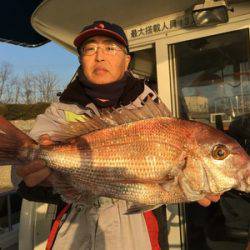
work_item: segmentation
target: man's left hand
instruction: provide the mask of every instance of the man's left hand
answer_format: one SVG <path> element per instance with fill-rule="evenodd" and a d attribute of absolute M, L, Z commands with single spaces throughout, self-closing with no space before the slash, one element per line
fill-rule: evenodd
<path fill-rule="evenodd" d="M 202 206 L 206 207 L 210 205 L 212 203 L 210 202 L 215 202 L 219 201 L 220 197 L 220 195 L 209 195 L 204 198 L 198 201 L 198 203 Z"/>

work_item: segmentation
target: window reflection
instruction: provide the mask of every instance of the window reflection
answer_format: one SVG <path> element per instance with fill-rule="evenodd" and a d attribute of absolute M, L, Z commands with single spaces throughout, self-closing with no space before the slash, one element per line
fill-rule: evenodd
<path fill-rule="evenodd" d="M 236 31 L 180 43 L 173 45 L 176 57 L 177 79 L 179 94 L 180 108 L 179 113 L 182 118 L 204 122 L 221 130 L 233 137 L 250 153 L 250 71 L 249 48 L 249 35 L 248 28 L 244 30 Z M 187 228 L 189 249 L 246 249 L 246 241 L 250 240 L 250 195 L 233 190 L 223 195 L 219 204 L 214 204 L 208 208 L 204 208 L 194 203 L 186 205 Z M 219 244 L 224 241 L 224 245 Z"/>
<path fill-rule="evenodd" d="M 182 43 L 176 45 L 176 53 L 178 60 L 177 68 L 181 99 L 188 115 L 189 119 L 201 121 L 215 125 L 215 115 L 220 115 L 222 119 L 225 131 L 228 127 L 228 124 L 236 117 L 250 112 L 250 75 L 248 55 L 249 54 L 248 35 L 248 30 L 243 30 L 217 36 L 210 37 Z"/>

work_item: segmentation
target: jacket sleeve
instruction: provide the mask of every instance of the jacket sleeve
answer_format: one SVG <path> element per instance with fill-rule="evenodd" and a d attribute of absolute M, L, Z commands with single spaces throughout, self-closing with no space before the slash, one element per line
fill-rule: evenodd
<path fill-rule="evenodd" d="M 30 135 L 33 139 L 37 141 L 41 135 L 46 134 L 50 135 L 48 136 L 53 136 L 54 133 L 59 130 L 59 128 L 60 124 L 65 123 L 65 115 L 63 110 L 59 108 L 59 104 L 58 103 L 54 103 L 49 107 L 47 108 L 44 114 L 41 114 L 37 116 L 36 121 L 31 131 L 30 130 Z"/>
<path fill-rule="evenodd" d="M 34 187 L 27 187 L 23 181 L 19 184 L 17 191 L 17 193 L 21 195 L 21 197 L 26 199 L 26 200 L 38 202 L 42 202 L 47 203 L 59 205 L 58 204 L 64 203 L 61 199 L 60 195 L 53 192 L 53 188 L 51 187 L 36 186 Z"/>

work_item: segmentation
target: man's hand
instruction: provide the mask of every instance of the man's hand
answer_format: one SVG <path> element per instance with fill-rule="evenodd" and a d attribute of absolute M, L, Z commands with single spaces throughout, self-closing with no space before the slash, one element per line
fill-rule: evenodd
<path fill-rule="evenodd" d="M 209 195 L 204 198 L 198 201 L 199 204 L 205 207 L 209 206 L 211 203 L 211 202 L 215 202 L 219 201 L 220 197 L 220 195 Z"/>
<path fill-rule="evenodd" d="M 46 180 L 49 176 L 51 174 L 51 170 L 50 169 L 46 167 L 46 163 L 44 161 L 40 160 L 34 160 L 24 165 L 20 165 L 16 166 L 16 174 L 23 178 L 23 180 L 28 187 L 33 187 L 39 184 L 43 184 L 48 185 L 48 181 L 47 183 Z M 45 146 L 53 145 L 55 143 L 50 139 L 49 135 L 46 134 L 39 137 L 39 144 Z"/>

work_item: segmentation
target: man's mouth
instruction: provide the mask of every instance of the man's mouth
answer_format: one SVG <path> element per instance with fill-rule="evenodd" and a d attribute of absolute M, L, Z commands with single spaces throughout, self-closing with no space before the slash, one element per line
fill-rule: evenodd
<path fill-rule="evenodd" d="M 94 69 L 94 73 L 99 74 L 105 73 L 109 71 L 105 68 L 103 67 L 98 67 Z"/>

